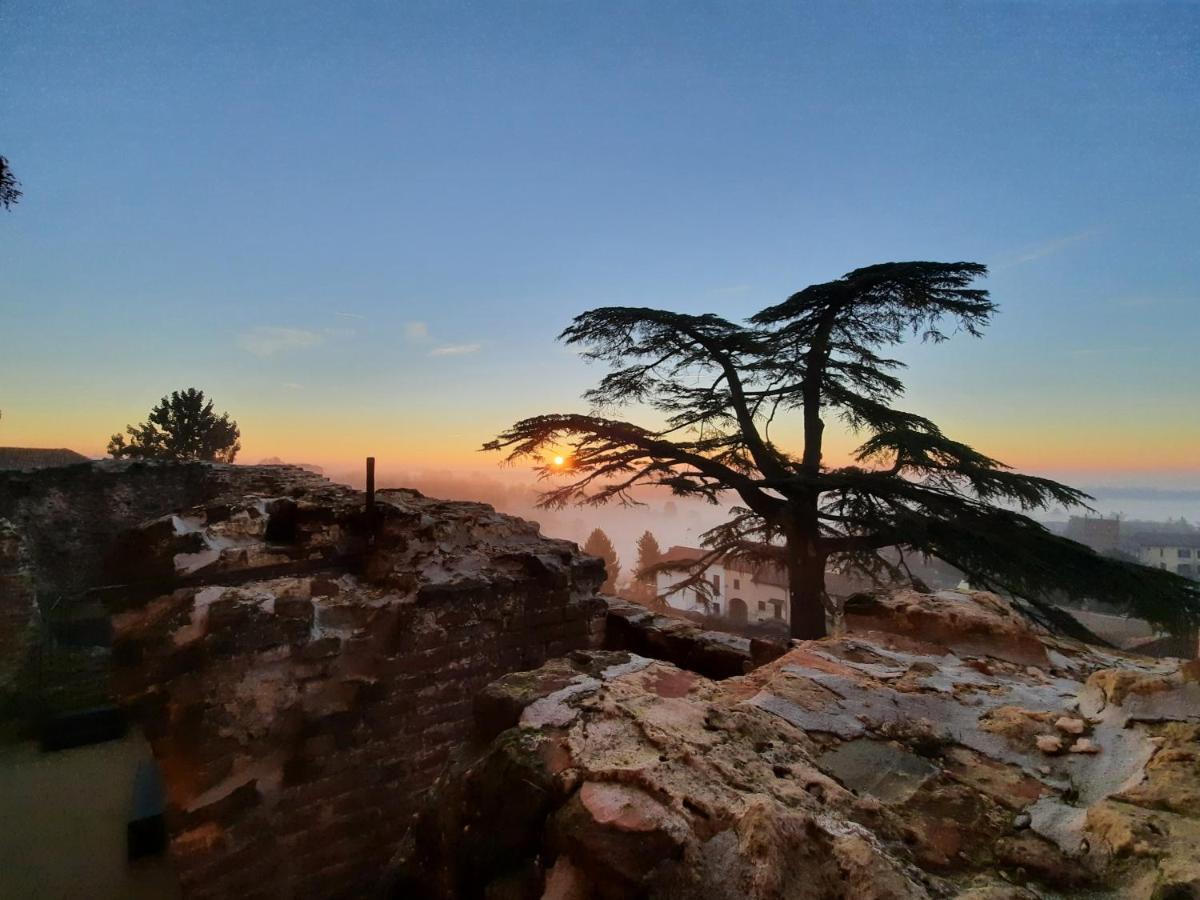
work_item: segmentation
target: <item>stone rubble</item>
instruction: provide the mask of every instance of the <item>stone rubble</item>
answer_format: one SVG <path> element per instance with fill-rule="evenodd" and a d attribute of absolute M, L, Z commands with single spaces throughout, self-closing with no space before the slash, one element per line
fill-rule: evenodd
<path fill-rule="evenodd" d="M 0 707 L 16 702 L 17 681 L 36 643 L 40 618 L 34 583 L 32 564 L 26 542 L 20 530 L 13 523 L 0 518 Z"/>
<path fill-rule="evenodd" d="M 773 898 L 1044 898 L 1081 896 L 1143 900 L 1200 896 L 1200 705 L 1195 667 L 1178 661 L 1141 659 L 1061 640 L 1033 628 L 993 595 L 899 593 L 856 604 L 849 634 L 794 645 L 785 655 L 745 675 L 715 681 L 665 662 L 622 652 L 578 652 L 535 671 L 505 676 L 485 689 L 477 706 L 476 743 L 458 755 L 407 836 L 389 877 L 391 896 L 445 898 Z"/>
<path fill-rule="evenodd" d="M 437 501 L 406 490 L 380 491 L 370 518 L 362 494 L 298 469 L 213 467 L 208 494 L 199 505 L 179 507 L 122 531 L 105 560 L 105 599 L 112 612 L 116 693 L 151 743 L 167 789 L 170 850 L 187 900 L 202 898 L 350 897 L 370 894 L 427 787 L 471 729 L 473 697 L 496 677 L 601 641 L 605 608 L 595 593 L 604 576 L 602 562 L 582 555 L 572 543 L 541 538 L 535 524 L 499 514 L 485 504 Z"/>
<path fill-rule="evenodd" d="M 170 848 L 186 898 L 362 897 L 382 889 L 393 897 L 505 900 L 924 898 L 979 900 L 1080 897 L 1174 900 L 1200 894 L 1200 663 L 1143 659 L 1051 637 L 992 594 L 898 592 L 850 599 L 839 636 L 784 646 L 730 636 L 596 594 L 603 564 L 483 504 L 440 502 L 409 491 L 383 491 L 371 517 L 360 494 L 293 467 L 102 463 L 0 477 L 0 660 L 19 659 L 38 629 L 36 597 L 104 606 L 111 612 L 116 695 L 151 742 L 167 787 Z"/>

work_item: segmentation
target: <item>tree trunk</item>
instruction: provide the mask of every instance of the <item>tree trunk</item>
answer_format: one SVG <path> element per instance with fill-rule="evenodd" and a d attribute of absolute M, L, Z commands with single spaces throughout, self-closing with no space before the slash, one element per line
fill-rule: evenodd
<path fill-rule="evenodd" d="M 790 609 L 790 636 L 799 639 L 816 639 L 826 636 L 825 601 L 825 558 L 810 546 L 796 546 L 796 542 L 788 541 L 788 566 Z"/>

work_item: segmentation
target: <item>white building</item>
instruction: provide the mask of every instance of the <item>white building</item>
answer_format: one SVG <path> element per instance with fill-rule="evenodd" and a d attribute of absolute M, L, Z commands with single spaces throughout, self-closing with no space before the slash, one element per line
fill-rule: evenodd
<path fill-rule="evenodd" d="M 778 566 L 750 564 L 742 561 L 720 560 L 709 564 L 704 573 L 704 579 L 711 588 L 711 598 L 707 601 L 695 587 L 672 591 L 673 586 L 687 579 L 691 574 L 684 569 L 704 556 L 706 551 L 697 548 L 673 546 L 663 555 L 662 562 L 677 564 L 677 569 L 657 572 L 656 591 L 674 609 L 725 616 L 736 622 L 755 624 L 770 622 L 788 622 L 790 614 L 786 573 Z"/>
<path fill-rule="evenodd" d="M 1141 537 L 1138 546 L 1138 558 L 1142 564 L 1155 568 L 1164 569 L 1189 578 L 1200 579 L 1200 535 L 1173 533 L 1165 533 L 1161 535 L 1148 534 Z"/>

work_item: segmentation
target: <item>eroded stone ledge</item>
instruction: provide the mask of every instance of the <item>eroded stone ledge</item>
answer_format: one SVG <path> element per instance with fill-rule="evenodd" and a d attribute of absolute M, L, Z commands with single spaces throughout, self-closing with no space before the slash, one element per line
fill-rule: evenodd
<path fill-rule="evenodd" d="M 1200 896 L 1200 819 L 1193 801 L 1200 786 L 1200 688 L 1193 664 L 1135 658 L 1053 638 L 1027 625 L 994 595 L 899 593 L 859 607 L 856 633 L 794 645 L 785 655 L 746 674 L 716 681 L 662 661 L 624 653 L 578 652 L 534 671 L 507 676 L 485 688 L 475 711 L 481 744 L 461 750 L 403 844 L 391 874 L 393 897 L 611 898 L 636 896 L 680 900 L 958 897 L 962 900 L 1015 900 L 1075 896 L 1147 900 Z"/>
<path fill-rule="evenodd" d="M 373 520 L 365 519 L 362 494 L 289 469 L 247 484 L 237 472 L 213 475 L 220 484 L 199 505 L 158 516 L 125 531 L 105 559 L 106 599 L 113 611 L 115 680 L 119 698 L 150 740 L 166 782 L 171 850 L 187 898 L 363 896 L 372 889 L 424 793 L 451 753 L 470 736 L 474 697 L 483 686 L 506 672 L 531 668 L 603 638 L 603 607 L 594 594 L 603 577 L 602 563 L 581 555 L 572 543 L 541 538 L 534 524 L 498 514 L 483 504 L 441 502 L 410 491 L 380 491 Z"/>

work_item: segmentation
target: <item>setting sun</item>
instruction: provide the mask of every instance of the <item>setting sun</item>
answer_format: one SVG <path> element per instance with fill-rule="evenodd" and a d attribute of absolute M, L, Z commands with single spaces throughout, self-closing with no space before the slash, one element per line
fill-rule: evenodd
<path fill-rule="evenodd" d="M 553 464 L 556 466 L 561 466 L 565 463 L 565 458 L 560 455 L 553 457 Z"/>

